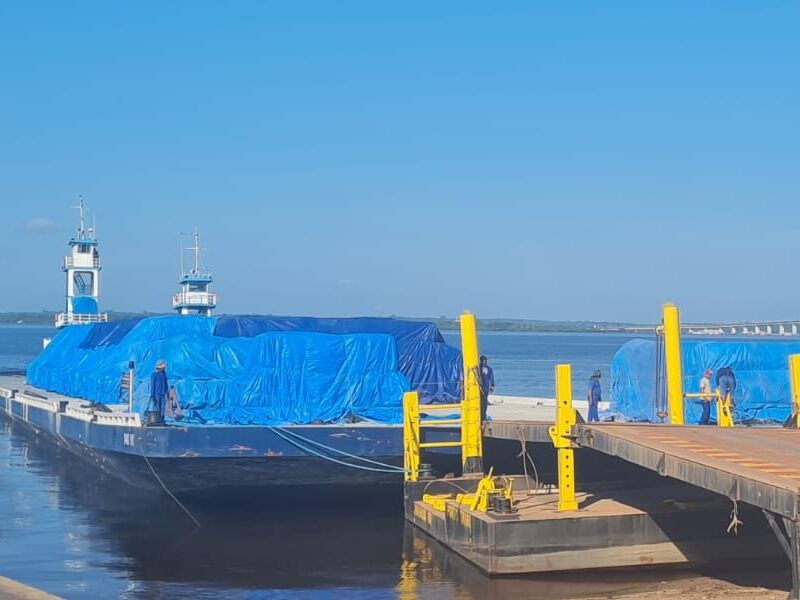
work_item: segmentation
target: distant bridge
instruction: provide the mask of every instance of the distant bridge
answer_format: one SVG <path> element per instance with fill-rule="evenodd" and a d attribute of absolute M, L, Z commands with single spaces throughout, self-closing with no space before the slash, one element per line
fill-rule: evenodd
<path fill-rule="evenodd" d="M 786 320 L 772 321 L 704 324 L 684 323 L 680 329 L 689 335 L 722 336 L 781 336 L 786 337 L 797 336 L 800 332 L 800 321 Z M 661 325 L 651 324 L 647 325 L 617 326 L 596 326 L 597 330 L 607 332 L 636 333 L 651 333 Z"/>

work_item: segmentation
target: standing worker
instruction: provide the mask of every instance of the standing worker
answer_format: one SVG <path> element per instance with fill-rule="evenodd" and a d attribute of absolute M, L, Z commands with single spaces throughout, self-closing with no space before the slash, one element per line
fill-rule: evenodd
<path fill-rule="evenodd" d="M 151 376 L 149 411 L 151 414 L 148 420 L 148 424 L 160 424 L 164 422 L 164 418 L 166 402 L 169 391 L 168 381 L 166 371 L 166 362 L 163 360 L 158 360 L 154 372 Z"/>
<path fill-rule="evenodd" d="M 487 421 L 488 401 L 488 395 L 494 391 L 495 385 L 493 370 L 489 365 L 487 356 L 481 354 L 480 358 L 479 367 L 481 414 L 481 422 Z"/>
<path fill-rule="evenodd" d="M 588 422 L 599 422 L 598 406 L 601 398 L 602 391 L 600 382 L 601 374 L 600 370 L 595 370 L 589 381 L 589 386 L 587 391 L 588 409 Z"/>
<path fill-rule="evenodd" d="M 699 423 L 701 425 L 709 425 L 711 403 L 712 399 L 710 395 L 712 393 L 710 380 L 712 373 L 711 369 L 706 369 L 700 381 L 700 394 L 709 394 L 709 396 L 701 398 L 702 410 L 702 414 Z"/>
<path fill-rule="evenodd" d="M 729 399 L 731 407 L 733 404 L 733 396 L 736 386 L 736 381 L 734 373 L 730 366 L 725 366 L 717 371 L 716 378 L 717 389 L 718 389 L 723 400 Z"/>

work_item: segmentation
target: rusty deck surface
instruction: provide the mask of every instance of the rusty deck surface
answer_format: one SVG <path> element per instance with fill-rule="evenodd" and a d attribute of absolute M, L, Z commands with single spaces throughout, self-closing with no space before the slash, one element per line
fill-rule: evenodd
<path fill-rule="evenodd" d="M 773 427 L 738 427 L 727 429 L 711 426 L 678 426 L 651 424 L 602 423 L 576 425 L 575 440 L 580 447 L 589 448 L 655 471 L 659 473 L 735 499 L 743 501 L 792 519 L 800 518 L 800 431 Z M 517 440 L 522 434 L 527 441 L 545 441 L 548 423 L 529 421 L 493 421 L 486 424 L 486 436 Z"/>

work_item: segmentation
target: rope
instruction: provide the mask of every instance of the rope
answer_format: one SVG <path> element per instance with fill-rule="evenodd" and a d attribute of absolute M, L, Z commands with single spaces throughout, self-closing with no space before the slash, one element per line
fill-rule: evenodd
<path fill-rule="evenodd" d="M 733 530 L 734 535 L 738 535 L 738 527 L 744 523 L 738 518 L 738 503 L 736 499 L 733 499 L 732 502 L 733 503 L 731 513 L 730 512 L 731 521 L 727 529 L 727 533 L 729 533 Z"/>
<path fill-rule="evenodd" d="M 328 446 L 317 441 L 301 435 L 296 432 L 282 428 L 281 431 L 300 440 L 303 443 L 313 445 L 318 447 L 352 459 L 361 461 L 381 467 L 389 469 L 393 469 L 401 473 L 405 472 L 404 468 L 394 465 L 377 461 L 364 457 L 352 454 L 336 448 Z"/>
<path fill-rule="evenodd" d="M 318 452 L 317 451 L 302 444 L 289 436 L 284 434 L 283 431 L 277 428 L 271 427 L 270 430 L 283 439 L 306 453 L 342 466 L 362 470 L 373 472 L 388 473 L 395 474 L 404 473 L 405 469 L 398 467 L 392 465 L 392 469 L 378 468 L 369 467 L 350 463 L 336 459 Z"/>
<path fill-rule="evenodd" d="M 178 499 L 166 486 L 157 473 L 150 462 L 147 456 L 143 455 L 144 460 L 157 481 L 168 495 L 194 523 L 199 529 L 202 525 L 199 522 L 192 514 Z"/>
<path fill-rule="evenodd" d="M 518 434 L 521 445 L 521 450 L 517 457 L 522 459 L 524 472 L 528 494 L 531 495 L 531 490 L 529 484 L 526 457 L 533 469 L 536 486 L 537 490 L 540 486 L 540 483 L 537 469 L 535 464 L 526 449 L 526 439 L 522 428 L 518 428 Z"/>

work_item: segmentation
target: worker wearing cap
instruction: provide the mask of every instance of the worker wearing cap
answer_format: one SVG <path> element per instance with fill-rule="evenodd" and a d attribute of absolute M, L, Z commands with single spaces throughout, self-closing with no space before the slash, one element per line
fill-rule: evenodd
<path fill-rule="evenodd" d="M 487 356 L 481 354 L 480 358 L 479 369 L 480 395 L 481 422 L 487 421 L 488 401 L 488 395 L 494 391 L 495 384 L 493 370 L 489 365 Z"/>
<path fill-rule="evenodd" d="M 588 414 L 587 418 L 588 422 L 599 422 L 598 406 L 601 400 L 602 391 L 600 382 L 601 374 L 600 370 L 595 370 L 590 380 L 587 392 L 588 410 Z"/>
<path fill-rule="evenodd" d="M 168 381 L 166 371 L 166 362 L 163 360 L 158 360 L 155 367 L 155 371 L 151 374 L 150 398 L 149 409 L 157 414 L 157 422 L 162 423 L 164 419 L 166 400 L 169 393 Z"/>
<path fill-rule="evenodd" d="M 702 413 L 699 423 L 701 425 L 708 425 L 709 423 L 712 398 L 710 397 L 701 397 Z M 712 373 L 711 369 L 706 369 L 699 383 L 700 393 L 705 394 L 711 394 L 711 377 Z"/>

